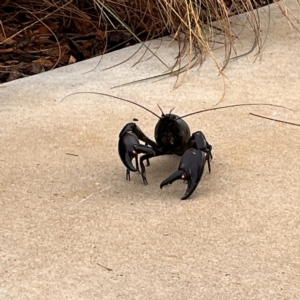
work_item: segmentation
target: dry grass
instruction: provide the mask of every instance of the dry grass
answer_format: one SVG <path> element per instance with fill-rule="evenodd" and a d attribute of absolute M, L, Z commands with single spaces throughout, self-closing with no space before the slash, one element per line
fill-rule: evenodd
<path fill-rule="evenodd" d="M 261 47 L 259 19 L 256 14 L 256 8 L 271 4 L 263 0 L 206 0 L 200 1 L 190 0 L 139 0 L 135 1 L 123 0 L 82 0 L 42 0 L 38 1 L 28 0 L 6 0 L 0 6 L 0 81 L 4 82 L 44 71 L 102 54 L 134 43 L 149 40 L 167 35 L 171 35 L 179 44 L 179 51 L 176 63 L 173 67 L 169 67 L 170 72 L 177 70 L 183 71 L 202 63 L 207 53 L 213 57 L 213 50 L 216 43 L 224 48 L 224 59 L 222 63 L 215 61 L 218 69 L 221 73 L 228 63 L 234 51 L 234 40 L 239 37 L 233 32 L 229 18 L 231 16 L 247 12 L 247 26 L 252 28 L 255 37 L 255 43 L 252 48 Z"/>

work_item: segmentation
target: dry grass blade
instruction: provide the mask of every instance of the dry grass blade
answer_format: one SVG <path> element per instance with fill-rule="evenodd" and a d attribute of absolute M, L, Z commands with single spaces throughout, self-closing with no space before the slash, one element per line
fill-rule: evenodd
<path fill-rule="evenodd" d="M 153 56 L 155 56 L 169 71 L 170 69 L 146 44 L 133 32 L 129 26 L 125 23 L 106 5 L 99 0 L 94 0 L 100 5 L 102 5 L 102 8 L 106 10 L 126 29 L 138 42 L 142 43 L 144 47 L 146 47 L 147 50 L 151 52 Z"/>

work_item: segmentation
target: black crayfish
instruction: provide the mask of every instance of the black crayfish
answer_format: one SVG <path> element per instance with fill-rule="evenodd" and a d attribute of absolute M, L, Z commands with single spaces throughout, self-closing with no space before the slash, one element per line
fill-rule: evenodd
<path fill-rule="evenodd" d="M 161 111 L 162 115 L 160 116 L 143 106 L 133 101 L 103 93 L 95 92 L 77 92 L 67 96 L 87 93 L 110 97 L 133 104 L 149 112 L 154 115 L 159 119 L 154 129 L 155 141 L 152 140 L 145 135 L 135 122 L 127 123 L 123 128 L 119 134 L 118 152 L 122 162 L 126 168 L 126 179 L 130 181 L 130 171 L 140 173 L 144 184 L 148 184 L 146 176 L 146 170 L 144 161 L 146 160 L 148 166 L 150 165 L 149 158 L 165 155 L 174 154 L 182 156 L 180 163 L 177 170 L 167 178 L 161 182 L 160 188 L 172 183 L 176 180 L 180 179 L 188 183 L 184 196 L 180 199 L 184 200 L 190 197 L 197 187 L 202 177 L 206 162 L 207 162 L 209 173 L 211 172 L 212 146 L 210 145 L 201 131 L 197 131 L 191 134 L 188 124 L 182 118 L 205 112 L 228 108 L 244 106 L 259 106 L 264 105 L 278 107 L 287 109 L 286 107 L 279 105 L 260 103 L 238 104 L 212 108 L 204 110 L 200 110 L 180 117 L 176 114 L 172 114 L 172 110 L 167 114 L 164 113 L 158 104 L 158 106 Z M 136 167 L 131 163 L 134 158 Z M 141 140 L 145 144 L 140 144 Z M 139 153 L 141 155 L 138 162 Z M 137 119 L 132 120 L 137 122 Z"/>

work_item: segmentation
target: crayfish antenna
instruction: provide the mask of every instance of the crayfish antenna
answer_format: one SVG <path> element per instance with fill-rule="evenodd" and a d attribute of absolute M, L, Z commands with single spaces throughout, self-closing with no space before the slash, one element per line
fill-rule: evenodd
<path fill-rule="evenodd" d="M 92 94 L 97 95 L 104 96 L 116 99 L 132 104 L 141 108 L 147 111 L 158 118 L 158 119 L 162 118 L 155 113 L 146 107 L 140 104 L 130 100 L 119 97 L 104 93 L 96 92 L 76 92 L 67 95 L 60 100 L 61 102 L 68 97 L 73 96 L 71 95 L 86 94 Z"/>
<path fill-rule="evenodd" d="M 162 109 L 157 102 L 157 105 L 160 110 L 162 114 L 162 117 L 165 117 L 165 115 Z"/>
<path fill-rule="evenodd" d="M 184 115 L 185 116 L 177 117 L 180 119 L 186 118 L 186 117 L 205 112 L 213 111 L 223 109 L 239 107 L 246 106 L 269 106 L 273 107 L 282 108 L 288 110 L 293 111 L 293 110 L 289 108 L 282 105 L 279 105 L 267 103 L 244 103 L 240 104 L 236 104 L 224 106 L 219 107 L 215 107 L 207 109 L 201 110 Z"/>

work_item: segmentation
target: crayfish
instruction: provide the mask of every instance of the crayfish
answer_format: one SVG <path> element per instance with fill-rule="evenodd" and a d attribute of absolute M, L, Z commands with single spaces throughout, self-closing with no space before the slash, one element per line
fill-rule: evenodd
<path fill-rule="evenodd" d="M 191 134 L 189 127 L 183 118 L 204 112 L 234 107 L 245 106 L 257 106 L 264 105 L 285 108 L 284 106 L 272 104 L 260 103 L 238 104 L 212 108 L 204 110 L 200 110 L 180 117 L 176 114 L 172 114 L 172 110 L 167 114 L 164 113 L 158 104 L 158 106 L 161 111 L 162 115 L 160 116 L 140 104 L 133 101 L 110 95 L 104 93 L 92 92 L 77 92 L 70 95 L 88 93 L 111 97 L 123 101 L 133 104 L 149 112 L 154 115 L 159 119 L 154 129 L 155 141 L 148 138 L 134 122 L 127 123 L 119 133 L 118 151 L 122 162 L 126 168 L 126 179 L 130 181 L 130 172 L 140 172 L 144 184 L 148 184 L 146 176 L 146 170 L 144 161 L 146 161 L 148 167 L 150 164 L 149 159 L 157 156 L 175 154 L 182 157 L 177 170 L 160 183 L 160 188 L 173 183 L 175 181 L 180 179 L 187 183 L 187 188 L 184 195 L 181 199 L 185 200 L 191 196 L 197 187 L 203 175 L 205 165 L 207 162 L 209 174 L 211 171 L 212 145 L 210 145 L 201 131 L 197 131 Z M 134 158 L 136 167 L 131 163 Z M 145 144 L 140 144 L 141 140 Z M 132 120 L 137 122 L 137 119 Z"/>
<path fill-rule="evenodd" d="M 212 146 L 207 142 L 203 133 L 198 131 L 190 135 L 190 130 L 186 122 L 174 114 L 164 114 L 164 112 L 155 127 L 155 138 L 156 142 L 148 138 L 137 125 L 133 122 L 126 124 L 119 134 L 119 141 L 118 145 L 119 155 L 126 168 L 126 179 L 130 181 L 130 171 L 134 172 L 139 171 L 143 180 L 144 184 L 148 184 L 144 161 L 146 160 L 149 167 L 149 159 L 157 156 L 169 154 L 174 154 L 182 156 L 179 166 L 177 171 L 171 175 L 160 184 L 160 188 L 166 185 L 171 184 L 178 179 L 182 179 L 188 183 L 185 195 L 180 199 L 185 200 L 193 193 L 201 179 L 206 161 L 208 162 L 209 173 L 211 171 L 210 162 L 212 158 Z M 132 161 L 135 158 L 136 167 L 133 166 Z M 138 154 L 143 154 L 140 158 L 138 165 Z M 143 141 L 146 145 L 141 145 L 139 141 Z M 141 169 L 139 170 L 139 163 Z"/>

